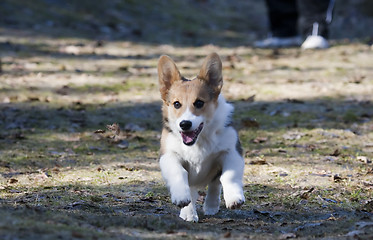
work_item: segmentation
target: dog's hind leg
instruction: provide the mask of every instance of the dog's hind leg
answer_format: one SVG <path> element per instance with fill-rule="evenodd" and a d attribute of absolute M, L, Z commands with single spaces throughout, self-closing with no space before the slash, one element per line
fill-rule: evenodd
<path fill-rule="evenodd" d="M 212 181 L 208 186 L 207 194 L 206 197 L 203 208 L 205 216 L 206 215 L 212 215 L 216 214 L 219 210 L 220 203 L 221 185 L 219 178 L 218 177 Z"/>
<path fill-rule="evenodd" d="M 185 207 L 181 209 L 179 217 L 183 219 L 190 222 L 198 222 L 199 219 L 198 216 L 196 209 L 196 202 L 199 195 L 198 194 L 198 190 L 195 188 L 191 187 L 190 190 L 192 199 L 188 206 Z"/>

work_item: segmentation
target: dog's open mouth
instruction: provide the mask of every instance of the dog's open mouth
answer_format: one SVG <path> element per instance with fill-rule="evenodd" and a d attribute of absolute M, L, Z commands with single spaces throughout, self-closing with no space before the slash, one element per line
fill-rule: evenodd
<path fill-rule="evenodd" d="M 183 141 L 184 144 L 189 146 L 193 145 L 196 141 L 198 137 L 198 136 L 202 130 L 203 126 L 203 123 L 201 123 L 197 129 L 193 131 L 190 131 L 180 132 L 182 137 Z"/>

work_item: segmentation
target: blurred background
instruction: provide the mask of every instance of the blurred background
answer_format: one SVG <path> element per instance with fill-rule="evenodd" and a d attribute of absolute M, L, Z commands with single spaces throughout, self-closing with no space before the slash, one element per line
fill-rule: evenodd
<path fill-rule="evenodd" d="M 265 1 L 251 0 L 236 0 L 232 1 L 218 0 L 162 0 L 158 1 L 146 0 L 139 1 L 131 0 L 116 0 L 108 1 L 86 0 L 36 0 L 32 1 L 24 0 L 1 0 L 0 5 L 0 34 L 27 34 L 31 33 L 56 37 L 75 37 L 99 40 L 109 40 L 132 41 L 147 43 L 161 44 L 192 45 L 196 46 L 208 44 L 224 46 L 250 45 L 256 40 L 264 38 L 268 35 L 268 21 L 266 11 Z M 337 0 L 334 12 L 334 18 L 330 29 L 331 39 L 339 40 L 344 39 L 357 39 L 371 43 L 373 34 L 373 1 L 365 0 Z"/>

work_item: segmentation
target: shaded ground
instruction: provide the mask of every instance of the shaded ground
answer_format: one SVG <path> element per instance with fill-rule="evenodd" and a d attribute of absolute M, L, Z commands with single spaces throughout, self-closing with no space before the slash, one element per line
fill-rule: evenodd
<path fill-rule="evenodd" d="M 323 51 L 301 51 L 297 49 L 262 50 L 240 45 L 253 40 L 262 34 L 259 30 L 243 37 L 218 38 L 219 46 L 208 45 L 189 47 L 190 44 L 207 43 L 208 35 L 194 30 L 190 37 L 183 36 L 179 42 L 168 33 L 161 32 L 171 38 L 170 42 L 143 37 L 144 41 L 136 42 L 136 30 L 130 33 L 126 42 L 119 35 L 106 33 L 96 39 L 94 30 L 79 31 L 85 26 L 81 19 L 76 20 L 78 30 L 65 30 L 72 22 L 67 11 L 59 13 L 67 22 L 65 27 L 52 16 L 57 25 L 36 29 L 34 25 L 38 22 L 43 26 L 47 12 L 40 8 L 37 20 L 8 15 L 1 31 L 0 42 L 2 70 L 0 77 L 0 239 L 137 239 L 141 238 L 186 239 L 246 238 L 263 239 L 314 238 L 339 239 L 371 239 L 373 235 L 373 120 L 373 79 L 372 46 L 367 44 L 369 37 L 353 43 L 336 41 L 330 49 Z M 178 218 L 178 209 L 170 203 L 169 194 L 160 175 L 158 164 L 158 154 L 161 120 L 156 68 L 158 58 L 162 53 L 172 56 L 185 76 L 190 77 L 196 74 L 204 56 L 214 50 L 222 56 L 224 71 L 224 94 L 235 106 L 234 120 L 244 148 L 246 165 L 244 178 L 246 202 L 241 210 L 229 211 L 223 207 L 215 217 L 205 217 L 200 209 L 200 223 L 187 223 Z M 24 5 L 23 1 L 3 1 L 1 11 Z M 34 6 L 27 6 L 28 12 L 35 16 Z M 45 1 L 39 3 L 56 5 L 60 1 Z M 187 7 L 193 7 L 206 1 L 196 1 Z M 100 27 L 107 14 L 95 23 Z M 199 203 L 203 203 L 204 193 L 201 189 Z M 98 8 L 89 8 L 94 17 Z M 114 123 L 118 123 L 122 131 L 117 132 Z M 259 3 L 252 11 L 264 8 Z M 219 19 L 218 12 L 214 12 L 214 19 Z M 218 6 L 224 7 L 223 2 L 217 1 Z M 249 3 L 237 2 L 242 7 Z M 143 6 L 141 12 L 151 9 Z M 184 14 L 172 12 L 176 17 Z M 349 13 L 354 10 L 339 9 Z M 216 29 L 222 30 L 223 22 Z M 233 43 L 223 44 L 230 39 Z M 176 41 L 177 45 L 167 44 Z"/>

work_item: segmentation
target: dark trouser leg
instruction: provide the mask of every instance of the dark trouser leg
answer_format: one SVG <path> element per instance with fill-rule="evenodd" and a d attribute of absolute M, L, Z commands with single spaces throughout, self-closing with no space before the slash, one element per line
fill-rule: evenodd
<path fill-rule="evenodd" d="M 292 37 L 298 35 L 297 28 L 298 17 L 297 4 L 296 0 L 266 0 L 266 2 L 268 9 L 270 24 L 270 28 L 272 33 L 274 37 Z"/>
<path fill-rule="evenodd" d="M 318 35 L 325 37 L 323 38 L 328 38 L 328 24 L 326 20 L 327 12 L 330 2 L 329 0 L 298 0 L 299 8 L 301 17 L 302 15 L 301 22 L 301 31 L 304 36 L 312 35 L 313 25 L 316 21 L 318 24 Z"/>

